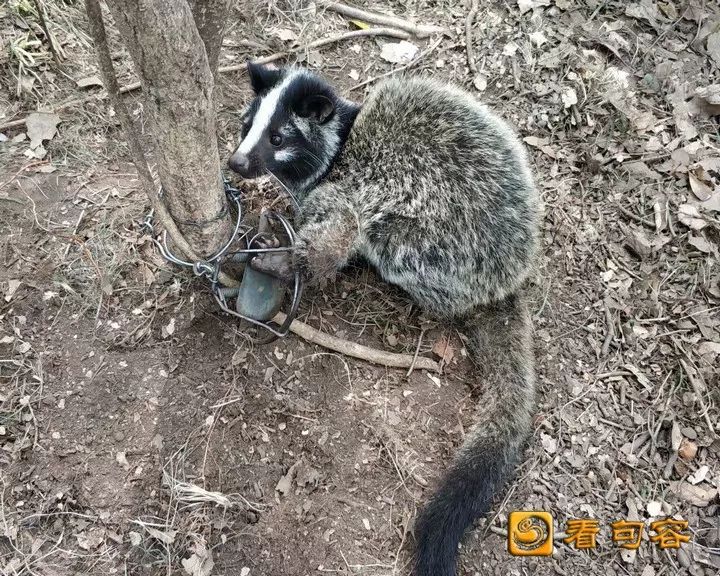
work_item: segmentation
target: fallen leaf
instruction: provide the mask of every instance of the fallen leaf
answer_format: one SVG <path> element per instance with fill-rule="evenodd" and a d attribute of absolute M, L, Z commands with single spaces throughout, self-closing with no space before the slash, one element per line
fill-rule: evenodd
<path fill-rule="evenodd" d="M 548 41 L 546 37 L 541 31 L 537 31 L 529 34 L 529 39 L 535 46 L 540 47 Z"/>
<path fill-rule="evenodd" d="M 50 140 L 57 134 L 57 125 L 62 121 L 57 114 L 51 113 L 36 112 L 29 115 L 26 121 L 26 130 L 27 134 L 30 139 L 30 148 L 33 149 L 40 147 L 43 141 Z"/>
<path fill-rule="evenodd" d="M 141 535 L 137 532 L 133 531 L 129 531 L 128 534 L 129 539 L 132 546 L 139 546 L 142 541 L 142 539 Z"/>
<path fill-rule="evenodd" d="M 480 74 L 478 74 L 473 81 L 473 84 L 477 90 L 481 92 L 485 90 L 487 87 L 487 79 L 484 75 Z"/>
<path fill-rule="evenodd" d="M 519 48 L 519 46 L 514 42 L 508 42 L 503 48 L 503 52 L 502 50 L 503 55 L 513 57 L 515 54 Z"/>
<path fill-rule="evenodd" d="M 95 86 L 103 86 L 101 79 L 96 75 L 91 75 L 93 76 L 86 77 L 79 80 L 78 79 L 76 83 L 78 87 L 83 88 Z"/>
<path fill-rule="evenodd" d="M 720 114 L 720 84 L 715 84 L 704 87 L 695 88 L 695 93 L 698 106 L 711 116 Z"/>
<path fill-rule="evenodd" d="M 639 2 L 633 3 L 626 5 L 625 13 L 626 15 L 636 19 L 643 19 L 650 23 L 653 27 L 657 29 L 660 23 L 668 21 L 659 11 L 655 0 L 642 0 Z"/>
<path fill-rule="evenodd" d="M 130 466 L 130 465 L 127 459 L 126 454 L 124 451 L 120 451 L 116 453 L 116 462 L 120 465 L 126 470 L 129 470 Z"/>
<path fill-rule="evenodd" d="M 276 491 L 283 495 L 287 495 L 290 491 L 292 485 L 292 481 L 295 476 L 297 469 L 301 462 L 299 461 L 292 465 L 286 474 L 280 478 L 275 488 Z"/>
<path fill-rule="evenodd" d="M 709 55 L 715 62 L 716 66 L 720 66 L 720 31 L 718 31 L 708 36 L 707 41 L 707 50 Z"/>
<path fill-rule="evenodd" d="M 639 230 L 633 230 L 631 234 L 625 239 L 628 246 L 640 259 L 644 259 L 651 255 L 653 248 L 651 241 L 648 240 L 644 232 Z"/>
<path fill-rule="evenodd" d="M 693 485 L 696 485 L 705 480 L 710 469 L 706 464 L 701 467 L 688 477 L 688 481 Z"/>
<path fill-rule="evenodd" d="M 190 576 L 209 576 L 214 568 L 214 562 L 212 556 L 212 551 L 207 549 L 204 544 L 198 542 L 195 545 L 193 554 L 189 558 L 181 560 L 181 563 L 186 573 Z"/>
<path fill-rule="evenodd" d="M 96 549 L 104 543 L 105 539 L 105 529 L 101 528 L 92 528 L 86 532 L 84 531 L 76 534 L 76 537 L 79 547 L 85 550 L 92 550 Z"/>
<path fill-rule="evenodd" d="M 697 453 L 698 447 L 696 443 L 686 438 L 683 438 L 678 449 L 678 453 L 679 457 L 686 461 L 690 461 L 694 459 Z"/>
<path fill-rule="evenodd" d="M 709 200 L 705 201 L 701 205 L 704 210 L 709 210 L 717 212 L 720 212 L 720 189 L 718 189 Z"/>
<path fill-rule="evenodd" d="M 16 279 L 12 279 L 8 281 L 8 287 L 5 293 L 5 301 L 9 303 L 13 296 L 19 287 L 22 281 Z"/>
<path fill-rule="evenodd" d="M 690 187 L 695 196 L 702 201 L 706 201 L 712 196 L 713 188 L 709 185 L 705 179 L 701 179 L 705 174 L 704 170 L 701 168 L 698 170 L 689 171 L 688 175 Z"/>
<path fill-rule="evenodd" d="M 145 525 L 144 527 L 147 532 L 154 538 L 164 543 L 169 545 L 174 543 L 177 532 L 176 530 L 171 530 L 161 531 L 155 528 Z"/>
<path fill-rule="evenodd" d="M 683 437 L 678 424 L 677 421 L 673 420 L 671 432 L 671 447 L 674 452 L 678 452 L 683 439 Z"/>
<path fill-rule="evenodd" d="M 688 243 L 700 251 L 704 253 L 712 253 L 714 248 L 713 244 L 704 238 L 699 236 L 693 236 L 691 235 L 688 239 Z"/>
<path fill-rule="evenodd" d="M 626 364 L 622 366 L 624 368 L 632 373 L 636 378 L 639 384 L 640 384 L 647 390 L 652 392 L 653 388 L 648 378 L 635 366 L 631 364 Z"/>
<path fill-rule="evenodd" d="M 688 482 L 681 481 L 671 482 L 671 490 L 682 500 L 695 506 L 702 507 L 708 506 L 711 501 L 718 495 L 718 489 L 706 484 L 693 485 Z"/>
<path fill-rule="evenodd" d="M 169 336 L 173 335 L 175 331 L 175 319 L 173 318 L 172 317 L 167 325 L 162 327 L 162 333 L 163 337 L 167 338 Z"/>
<path fill-rule="evenodd" d="M 704 219 L 696 207 L 690 204 L 683 204 L 678 207 L 678 220 L 693 230 L 700 230 L 707 226 L 708 222 Z"/>
<path fill-rule="evenodd" d="M 549 139 L 545 138 L 540 138 L 536 136 L 528 136 L 523 138 L 523 141 L 529 145 L 538 148 L 543 146 L 547 146 L 549 143 Z"/>
<path fill-rule="evenodd" d="M 454 357 L 454 350 L 447 339 L 443 337 L 437 340 L 433 345 L 432 352 L 446 364 L 450 363 Z"/>
<path fill-rule="evenodd" d="M 543 447 L 548 454 L 554 454 L 557 450 L 557 440 L 551 436 L 547 434 L 541 432 L 541 443 Z"/>
<path fill-rule="evenodd" d="M 720 355 L 720 343 L 712 341 L 703 341 L 698 347 L 698 352 L 700 355 L 713 354 Z"/>
<path fill-rule="evenodd" d="M 419 50 L 418 46 L 408 41 L 403 40 L 397 43 L 387 43 L 382 46 L 380 57 L 391 63 L 408 63 L 414 58 Z"/>
<path fill-rule="evenodd" d="M 529 11 L 538 7 L 547 6 L 551 4 L 550 0 L 517 0 L 518 7 L 521 14 L 523 14 Z"/>
<path fill-rule="evenodd" d="M 363 21 L 355 19 L 353 19 L 349 20 L 349 22 L 359 29 L 361 29 L 365 30 L 370 28 L 369 24 Z"/>
<path fill-rule="evenodd" d="M 271 34 L 277 37 L 284 42 L 297 40 L 297 34 L 291 30 L 286 28 L 276 28 L 271 30 Z"/>
<path fill-rule="evenodd" d="M 647 504 L 646 508 L 649 516 L 654 517 L 658 517 L 662 512 L 662 503 L 658 501 L 652 501 Z"/>

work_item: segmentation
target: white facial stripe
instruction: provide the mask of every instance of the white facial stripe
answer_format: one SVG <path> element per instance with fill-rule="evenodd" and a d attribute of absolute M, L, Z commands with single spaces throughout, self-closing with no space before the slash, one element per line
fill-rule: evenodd
<path fill-rule="evenodd" d="M 288 149 L 280 150 L 274 153 L 274 161 L 280 162 L 291 161 L 295 159 L 296 150 L 293 147 Z"/>
<path fill-rule="evenodd" d="M 248 154 L 260 140 L 263 134 L 268 127 L 283 93 L 294 79 L 297 74 L 289 73 L 282 82 L 262 98 L 259 107 L 247 136 L 241 142 L 238 151 L 243 154 Z"/>

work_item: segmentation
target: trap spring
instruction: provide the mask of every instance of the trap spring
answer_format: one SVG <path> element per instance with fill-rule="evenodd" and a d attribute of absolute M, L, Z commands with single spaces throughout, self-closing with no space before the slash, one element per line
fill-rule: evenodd
<path fill-rule="evenodd" d="M 254 241 L 260 236 L 260 232 L 251 235 L 252 228 L 242 225 L 243 216 L 239 190 L 231 185 L 229 181 L 221 174 L 227 199 L 235 204 L 237 213 L 233 232 L 227 242 L 214 254 L 208 258 L 197 262 L 190 262 L 177 257 L 169 248 L 167 242 L 167 231 L 163 231 L 159 240 L 154 234 L 154 215 L 151 209 L 142 224 L 163 257 L 176 265 L 191 268 L 196 276 L 207 278 L 211 285 L 211 291 L 220 308 L 228 314 L 240 318 L 265 329 L 268 333 L 265 337 L 252 338 L 255 343 L 264 344 L 286 335 L 292 322 L 298 311 L 303 285 L 300 273 L 295 273 L 294 283 L 290 308 L 282 324 L 278 325 L 270 321 L 261 320 L 239 312 L 240 306 L 237 302 L 234 310 L 230 305 L 230 301 L 241 297 L 240 287 L 223 287 L 219 281 L 223 262 L 248 262 L 255 255 L 268 252 L 288 252 L 294 250 L 297 235 L 288 220 L 278 213 L 271 211 L 264 213 L 264 217 L 281 224 L 288 239 L 290 245 L 273 248 L 252 248 Z M 237 242 L 244 242 L 246 247 L 229 252 L 231 246 Z M 161 187 L 159 195 L 163 192 Z"/>

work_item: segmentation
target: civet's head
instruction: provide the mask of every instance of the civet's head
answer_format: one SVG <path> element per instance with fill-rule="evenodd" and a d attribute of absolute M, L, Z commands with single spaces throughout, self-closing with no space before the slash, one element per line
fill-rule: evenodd
<path fill-rule="evenodd" d="M 274 176 L 292 192 L 302 192 L 316 183 L 326 174 L 345 141 L 359 109 L 356 105 L 342 98 L 321 78 L 305 69 L 295 68 L 276 69 L 248 62 L 250 80 L 255 96 L 244 116 L 239 145 L 229 161 L 229 167 L 245 178 L 254 178 L 266 174 Z"/>

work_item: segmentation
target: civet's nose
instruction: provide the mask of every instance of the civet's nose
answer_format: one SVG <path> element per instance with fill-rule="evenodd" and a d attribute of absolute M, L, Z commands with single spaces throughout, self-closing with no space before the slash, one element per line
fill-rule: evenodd
<path fill-rule="evenodd" d="M 248 156 L 240 151 L 236 151 L 230 158 L 228 162 L 229 167 L 234 171 L 242 175 L 248 171 L 250 164 Z"/>

